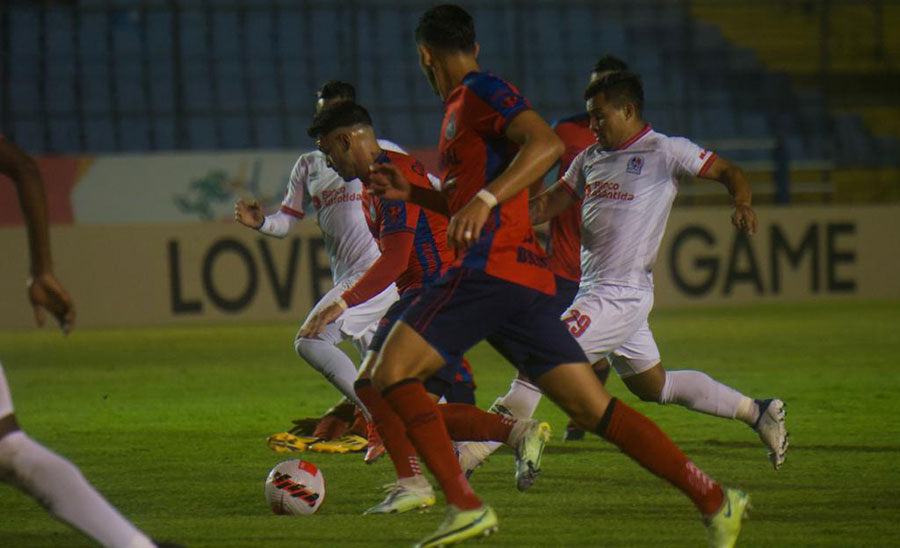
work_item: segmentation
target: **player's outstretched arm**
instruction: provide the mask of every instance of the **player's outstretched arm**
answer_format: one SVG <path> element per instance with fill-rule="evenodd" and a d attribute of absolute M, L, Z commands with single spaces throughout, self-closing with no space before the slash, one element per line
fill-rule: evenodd
<path fill-rule="evenodd" d="M 731 195 L 733 202 L 732 222 L 736 229 L 752 234 L 756 232 L 757 226 L 756 214 L 751 207 L 752 195 L 750 181 L 741 167 L 717 156 L 702 177 L 718 181 L 725 185 Z"/>
<path fill-rule="evenodd" d="M 248 202 L 242 198 L 235 203 L 234 210 L 234 220 L 243 225 L 254 229 L 258 229 L 262 226 L 264 219 L 260 203 L 256 200 Z"/>
<path fill-rule="evenodd" d="M 299 333 L 300 337 L 311 338 L 317 337 L 328 324 L 338 319 L 347 308 L 359 305 L 378 295 L 401 275 L 407 267 L 410 255 L 413 247 L 414 231 L 399 231 L 384 235 L 381 239 L 382 253 L 360 278 L 336 300 L 309 317 L 301 327 Z"/>
<path fill-rule="evenodd" d="M 387 200 L 400 200 L 414 203 L 422 207 L 449 217 L 449 212 L 445 198 L 439 191 L 411 184 L 399 168 L 391 163 L 381 163 L 372 165 L 367 192 Z"/>
<path fill-rule="evenodd" d="M 574 201 L 571 191 L 566 188 L 564 182 L 560 180 L 536 196 L 529 200 L 529 215 L 533 225 L 543 224 L 556 216 Z"/>
<path fill-rule="evenodd" d="M 235 204 L 234 213 L 234 218 L 236 222 L 270 236 L 281 238 L 286 236 L 297 221 L 297 217 L 279 210 L 272 214 L 267 216 L 263 216 L 261 206 L 258 201 L 254 200 L 251 203 L 241 199 Z"/>
<path fill-rule="evenodd" d="M 52 261 L 50 250 L 47 208 L 42 179 L 35 162 L 17 146 L 7 140 L 0 140 L 0 173 L 10 178 L 15 185 L 27 229 L 30 255 L 30 277 L 28 281 L 28 296 L 33 308 L 36 322 L 41 327 L 45 322 L 45 311 L 49 311 L 58 321 L 64 333 L 68 333 L 74 325 L 75 315 L 74 306 L 68 293 L 55 277 L 52 270 Z"/>

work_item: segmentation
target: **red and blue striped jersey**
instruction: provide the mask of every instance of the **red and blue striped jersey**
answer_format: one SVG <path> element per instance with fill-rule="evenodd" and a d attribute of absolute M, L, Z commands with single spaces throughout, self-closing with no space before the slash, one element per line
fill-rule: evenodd
<path fill-rule="evenodd" d="M 531 108 L 529 102 L 510 84 L 490 73 L 472 71 L 446 97 L 439 148 L 442 189 L 452 216 L 463 207 L 483 188 L 505 170 L 518 151 L 518 147 L 505 136 L 506 125 L 517 115 Z M 528 188 L 492 209 L 477 241 L 456 261 L 457 265 L 483 270 L 488 274 L 550 294 L 555 293 L 555 284 L 547 256 L 536 240 L 528 214 Z"/>
<path fill-rule="evenodd" d="M 550 230 L 547 248 L 551 267 L 554 273 L 564 278 L 578 282 L 581 277 L 580 258 L 581 236 L 581 199 L 566 208 L 550 221 Z M 565 145 L 565 150 L 559 161 L 558 179 L 562 178 L 574 158 L 583 150 L 594 143 L 596 139 L 589 126 L 589 116 L 585 113 L 558 120 L 553 129 Z"/>
<path fill-rule="evenodd" d="M 446 240 L 447 218 L 412 203 L 399 200 L 386 200 L 363 192 L 363 207 L 368 225 L 375 239 L 379 244 L 382 237 L 389 234 L 403 231 L 413 233 L 413 245 L 407 267 L 396 280 L 397 291 L 402 295 L 405 291 L 432 284 L 439 278 L 454 260 L 454 253 L 447 246 Z M 401 153 L 384 150 L 375 162 L 390 162 L 399 168 L 404 175 L 412 184 L 430 189 L 433 188 L 423 165 L 412 157 Z"/>

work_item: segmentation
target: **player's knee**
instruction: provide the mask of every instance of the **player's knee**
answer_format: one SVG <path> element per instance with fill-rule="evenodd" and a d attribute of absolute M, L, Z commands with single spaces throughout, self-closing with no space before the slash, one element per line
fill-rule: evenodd
<path fill-rule="evenodd" d="M 23 432 L 19 431 L 4 437 L 0 442 L 0 469 L 14 476 L 17 481 L 28 487 L 36 476 L 52 474 L 56 476 L 63 475 L 80 475 L 78 469 L 68 461 L 57 455 L 42 445 L 32 439 Z"/>
<path fill-rule="evenodd" d="M 594 414 L 588 413 L 584 413 L 580 414 L 570 415 L 570 417 L 578 427 L 585 431 L 590 432 L 594 430 L 601 419 Z"/>
<path fill-rule="evenodd" d="M 371 380 L 373 385 L 377 390 L 382 391 L 386 388 L 404 379 L 396 365 L 392 366 L 391 362 L 385 362 L 379 358 L 375 363 L 375 367 L 369 370 Z"/>
<path fill-rule="evenodd" d="M 643 401 L 664 404 L 663 395 L 666 378 L 665 372 L 658 363 L 650 368 L 629 377 L 623 378 L 623 382 L 633 394 Z"/>
<path fill-rule="evenodd" d="M 631 392 L 642 401 L 662 404 L 664 403 L 661 399 L 661 390 L 656 390 L 651 386 L 638 385 L 633 387 L 629 386 Z"/>
<path fill-rule="evenodd" d="M 14 432 L 19 431 L 19 427 L 14 414 L 10 412 L 6 414 L 0 420 L 0 441 L 8 434 Z"/>
<path fill-rule="evenodd" d="M 323 344 L 329 344 L 319 339 L 311 338 L 297 337 L 294 341 L 294 348 L 298 356 L 308 362 L 313 363 L 317 347 Z"/>

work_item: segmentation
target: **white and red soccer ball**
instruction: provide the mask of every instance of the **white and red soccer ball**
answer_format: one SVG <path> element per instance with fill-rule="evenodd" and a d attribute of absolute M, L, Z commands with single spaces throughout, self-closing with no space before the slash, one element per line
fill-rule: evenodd
<path fill-rule="evenodd" d="M 268 505 L 275 514 L 288 515 L 307 515 L 315 513 L 324 501 L 325 493 L 325 480 L 320 470 L 313 464 L 304 460 L 295 459 L 281 462 L 270 471 L 265 483 L 265 494 Z"/>

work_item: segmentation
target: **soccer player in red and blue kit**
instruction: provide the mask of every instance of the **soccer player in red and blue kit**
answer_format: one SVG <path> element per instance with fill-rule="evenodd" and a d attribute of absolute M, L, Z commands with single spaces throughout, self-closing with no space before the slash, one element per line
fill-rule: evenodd
<path fill-rule="evenodd" d="M 335 301 L 310 318 L 300 333 L 312 337 L 329 322 L 338 318 L 346 309 L 360 304 L 377 295 L 390 283 L 395 281 L 400 297 L 387 311 L 370 343 L 355 386 L 356 394 L 369 411 L 395 467 L 398 482 L 385 500 L 365 513 L 398 513 L 432 505 L 436 500 L 430 484 L 422 474 L 414 447 L 405 434 L 405 427 L 369 380 L 379 353 L 393 325 L 425 289 L 439 278 L 454 260 L 456 254 L 447 247 L 447 217 L 414 204 L 365 194 L 363 200 L 365 216 L 382 253 L 363 275 Z M 405 179 L 422 188 L 432 188 L 422 164 L 406 154 L 382 150 L 376 139 L 369 114 L 363 107 L 352 102 L 343 102 L 323 109 L 315 116 L 309 132 L 327 158 L 327 162 L 345 179 L 358 178 L 368 187 L 371 165 L 389 165 L 403 174 Z M 459 356 L 434 372 L 424 382 L 426 392 L 436 401 L 442 396 L 450 403 L 440 406 L 442 419 L 455 440 L 497 440 L 514 446 L 536 421 L 526 420 L 520 421 L 485 412 L 473 405 L 472 378 L 467 364 Z"/>
<path fill-rule="evenodd" d="M 442 193 L 410 185 L 400 170 L 387 164 L 373 167 L 372 188 L 393 199 L 401 198 L 450 215 L 448 242 L 463 251 L 460 257 L 436 285 L 426 288 L 395 325 L 384 344 L 373 374 L 373 383 L 406 426 L 407 435 L 443 488 L 448 504 L 447 517 L 436 532 L 419 543 L 423 547 L 451 544 L 493 532 L 497 527 L 496 513 L 476 496 L 463 475 L 436 405 L 427 395 L 421 380 L 454 360 L 479 341 L 486 338 L 584 428 L 603 436 L 652 472 L 672 483 L 690 498 L 707 520 L 712 546 L 731 546 L 739 531 L 743 512 L 725 511 L 723 488 L 694 465 L 653 422 L 608 394 L 560 319 L 553 301 L 555 286 L 546 256 L 536 244 L 527 211 L 527 188 L 536 173 L 545 173 L 563 152 L 559 139 L 510 84 L 480 69 L 475 58 L 478 52 L 472 17 L 459 6 L 443 5 L 429 9 L 421 17 L 415 34 L 422 71 L 445 102 L 440 144 Z M 535 427 L 516 450 L 517 478 L 536 475 L 547 432 Z"/>
<path fill-rule="evenodd" d="M 580 257 L 581 200 L 572 204 L 550 220 L 547 247 L 550 267 L 554 274 L 556 286 L 555 301 L 560 317 L 566 312 L 574 300 L 578 290 L 581 276 Z M 564 150 L 559 159 L 557 180 L 562 177 L 577 154 L 597 140 L 589 127 L 589 118 L 585 112 L 559 120 L 553 125 L 553 129 L 564 145 Z M 513 380 L 507 393 L 497 398 L 491 407 L 491 411 L 524 418 L 531 417 L 541 398 L 540 391 L 521 374 Z M 475 442 L 457 446 L 461 467 L 468 477 L 500 444 L 489 442 Z M 590 76 L 590 83 L 614 71 L 627 70 L 627 65 L 620 59 L 607 55 L 596 61 Z M 563 437 L 565 441 L 583 439 L 585 432 L 570 418 Z M 609 363 L 604 357 L 591 365 L 602 384 L 606 382 L 610 369 Z M 543 181 L 539 181 L 531 187 L 531 194 L 540 194 Z"/>

